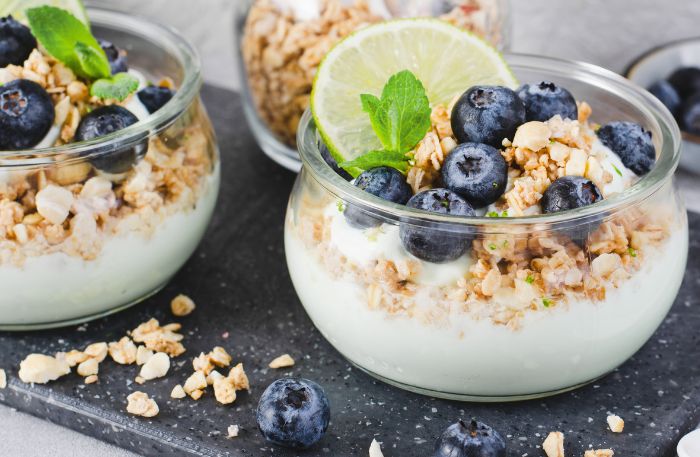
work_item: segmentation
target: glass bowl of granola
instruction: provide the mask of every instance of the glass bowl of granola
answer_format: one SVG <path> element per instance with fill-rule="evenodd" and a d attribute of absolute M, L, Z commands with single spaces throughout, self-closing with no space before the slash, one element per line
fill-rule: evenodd
<path fill-rule="evenodd" d="M 299 171 L 301 164 L 296 147 L 296 134 L 300 119 L 309 105 L 309 99 L 314 75 L 325 54 L 342 38 L 366 25 L 392 18 L 404 17 L 437 17 L 471 31 L 502 49 L 507 49 L 510 38 L 510 21 L 508 0 L 315 0 L 300 2 L 285 0 L 248 0 L 239 2 L 236 12 L 235 31 L 240 50 L 238 64 L 245 116 L 260 147 L 272 160 L 293 171 Z"/>
<path fill-rule="evenodd" d="M 211 123 L 199 98 L 201 83 L 199 59 L 194 49 L 173 30 L 131 15 L 97 9 L 89 9 L 90 27 L 66 10 L 44 7 L 26 11 L 26 22 L 7 17 L 0 19 L 0 40 L 16 39 L 0 59 L 0 287 L 7 292 L 0 300 L 0 328 L 10 330 L 56 327 L 89 320 L 132 306 L 160 289 L 182 266 L 198 245 L 213 213 L 219 187 L 219 155 Z"/>
<path fill-rule="evenodd" d="M 450 105 L 430 104 L 425 135 L 407 154 L 401 167 L 396 157 L 380 166 L 357 160 L 349 163 L 365 170 L 341 169 L 329 157 L 324 143 L 333 138 L 328 125 L 318 128 L 310 111 L 301 120 L 298 141 L 303 167 L 291 195 L 286 220 L 285 243 L 288 268 L 300 300 L 317 328 L 339 352 L 364 371 L 393 385 L 432 396 L 475 401 L 518 400 L 549 395 L 572 389 L 605 375 L 631 357 L 651 336 L 671 308 L 684 275 L 688 245 L 687 217 L 672 178 L 679 161 L 680 133 L 670 113 L 650 94 L 616 74 L 592 65 L 525 55 L 505 55 L 510 68 L 523 85 L 464 87 Z M 486 121 L 472 130 L 475 112 L 506 109 L 510 132 L 504 134 Z M 381 103 L 389 103 L 393 76 L 384 87 Z"/>

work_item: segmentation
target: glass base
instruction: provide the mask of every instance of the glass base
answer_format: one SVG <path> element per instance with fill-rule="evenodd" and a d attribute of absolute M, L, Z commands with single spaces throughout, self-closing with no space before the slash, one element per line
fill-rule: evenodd
<path fill-rule="evenodd" d="M 162 290 L 169 281 L 166 281 L 147 294 L 126 304 L 97 313 L 75 318 L 65 320 L 41 323 L 23 324 L 6 324 L 0 323 L 0 331 L 16 332 L 23 331 L 30 331 L 45 330 L 71 326 L 78 325 L 114 314 L 127 309 L 153 296 Z"/>
<path fill-rule="evenodd" d="M 488 403 L 517 402 L 538 399 L 553 396 L 578 389 L 579 388 L 595 382 L 609 374 L 607 373 L 585 382 L 561 389 L 530 394 L 509 395 L 501 396 L 494 396 L 472 395 L 437 391 L 429 389 L 417 387 L 392 380 L 384 377 L 362 367 L 349 360 L 352 365 L 370 376 L 390 385 L 410 392 L 431 397 L 436 398 L 465 402 Z"/>

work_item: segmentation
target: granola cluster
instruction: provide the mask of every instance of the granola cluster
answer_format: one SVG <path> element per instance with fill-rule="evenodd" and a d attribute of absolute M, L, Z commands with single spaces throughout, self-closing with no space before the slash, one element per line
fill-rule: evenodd
<path fill-rule="evenodd" d="M 118 175 L 100 172 L 83 158 L 56 157 L 54 163 L 37 168 L 0 171 L 0 264 L 22 265 L 27 258 L 58 252 L 89 260 L 97 258 L 106 238 L 124 231 L 139 230 L 148 235 L 169 215 L 194 207 L 206 187 L 206 177 L 212 173 L 214 156 L 208 127 L 200 115 L 194 112 L 186 126 L 178 124 L 162 135 L 149 138 L 146 156 L 128 172 Z M 77 78 L 69 68 L 35 49 L 23 66 L 9 66 L 0 70 L 0 84 L 19 78 L 32 80 L 46 88 L 53 98 L 56 114 L 54 129 L 60 129 L 60 135 L 53 146 L 71 142 L 81 118 L 88 111 L 106 102 L 89 96 L 86 85 Z M 129 217 L 135 221 L 122 224 Z"/>
<path fill-rule="evenodd" d="M 245 26 L 241 46 L 249 84 L 258 113 L 271 130 L 285 143 L 294 146 L 297 127 L 302 114 L 308 106 L 313 78 L 322 59 L 332 46 L 349 34 L 367 25 L 381 21 L 383 17 L 373 11 L 365 0 L 358 0 L 351 4 L 337 0 L 321 0 L 317 17 L 300 20 L 290 12 L 281 10 L 274 0 L 257 0 L 251 8 Z M 441 18 L 453 24 L 472 31 L 497 43 L 501 41 L 499 29 L 495 24 L 498 13 L 495 2 L 487 0 L 464 0 Z"/>

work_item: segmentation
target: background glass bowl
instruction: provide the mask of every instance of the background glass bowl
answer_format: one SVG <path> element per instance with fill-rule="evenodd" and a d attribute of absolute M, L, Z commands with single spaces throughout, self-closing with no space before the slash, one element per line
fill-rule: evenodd
<path fill-rule="evenodd" d="M 350 361 L 377 378 L 406 389 L 433 396 L 474 401 L 506 401 L 540 397 L 572 389 L 603 376 L 632 356 L 650 337 L 663 320 L 677 295 L 685 269 L 688 241 L 687 216 L 672 179 L 679 160 L 680 133 L 669 112 L 654 97 L 616 74 L 592 65 L 524 55 L 505 56 L 520 81 L 549 80 L 569 89 L 578 100 L 589 102 L 593 109 L 592 122 L 602 123 L 614 120 L 632 120 L 652 131 L 657 153 L 657 166 L 631 189 L 596 204 L 565 213 L 514 218 L 462 218 L 425 213 L 385 201 L 359 190 L 334 173 L 320 157 L 317 134 L 308 111 L 300 126 L 298 144 L 304 165 L 290 197 L 285 230 L 285 247 L 290 274 L 300 300 L 320 332 Z M 477 317 L 463 312 L 464 300 L 434 290 L 435 278 L 453 278 L 447 287 L 459 284 L 454 268 L 463 278 L 469 266 L 457 262 L 447 265 L 419 263 L 419 275 L 411 274 L 411 261 L 398 240 L 398 225 L 425 230 L 435 237 L 471 237 L 485 252 L 492 241 L 533 250 L 541 239 L 576 238 L 579 243 L 590 241 L 590 235 L 611 222 L 636 228 L 638 224 L 661 224 L 669 235 L 658 249 L 648 246 L 621 254 L 631 263 L 640 261 L 640 269 L 593 301 L 579 295 L 567 301 L 556 298 L 548 304 L 540 295 L 533 297 L 532 308 L 517 309 L 515 325 L 506 316 L 488 314 L 496 299 L 486 299 L 484 308 L 475 308 Z M 342 216 L 339 209 L 351 207 L 383 222 L 376 232 L 343 231 L 342 221 L 331 227 Z M 594 257 L 588 250 L 580 250 L 584 272 Z M 386 259 L 397 259 L 387 268 Z M 366 264 L 358 260 L 366 253 Z"/>
<path fill-rule="evenodd" d="M 195 206 L 179 208 L 170 207 L 162 220 L 155 221 L 148 233 L 134 232 L 144 228 L 132 219 L 133 226 L 118 225 L 119 234 L 102 237 L 103 245 L 93 260 L 57 252 L 46 255 L 31 254 L 28 247 L 21 245 L 17 252 L 25 257 L 19 265 L 0 257 L 0 288 L 6 292 L 0 299 L 0 330 L 18 330 L 55 327 L 82 322 L 115 312 L 136 303 L 157 292 L 179 269 L 194 251 L 204 233 L 212 214 L 219 188 L 219 153 L 210 120 L 199 98 L 201 79 L 199 58 L 194 49 L 182 37 L 172 30 L 135 16 L 101 9 L 88 9 L 94 35 L 129 51 L 129 66 L 142 71 L 151 82 L 171 77 L 177 90 L 172 100 L 150 117 L 118 132 L 92 141 L 38 150 L 0 152 L 0 179 L 26 179 L 37 187 L 40 179 L 53 180 L 79 170 L 89 170 L 83 179 L 78 179 L 75 185 L 82 185 L 85 179 L 99 173 L 89 163 L 149 142 L 149 149 L 157 149 L 165 160 L 176 151 L 184 151 L 187 162 L 195 151 L 203 164 L 202 189 Z M 73 227 L 66 222 L 62 228 L 72 236 Z M 143 196 L 154 189 L 143 189 Z"/>
<path fill-rule="evenodd" d="M 246 67 L 240 47 L 249 11 L 255 0 L 240 0 L 235 10 L 234 31 L 236 39 L 237 54 L 237 64 L 241 86 L 241 93 L 245 117 L 258 144 L 266 155 L 279 164 L 292 171 L 297 172 L 301 169 L 302 164 L 296 147 L 287 144 L 279 138 L 268 126 L 258 113 L 253 94 L 250 87 Z M 508 0 L 484 0 L 493 2 L 499 14 L 497 18 L 489 22 L 489 36 L 500 36 L 499 50 L 507 50 L 510 44 L 511 26 L 510 10 Z M 419 5 L 428 5 L 437 15 L 450 11 L 456 4 L 460 4 L 461 0 L 412 0 L 411 2 L 397 1 L 390 2 L 398 9 Z M 355 0 L 346 0 L 350 3 Z"/>

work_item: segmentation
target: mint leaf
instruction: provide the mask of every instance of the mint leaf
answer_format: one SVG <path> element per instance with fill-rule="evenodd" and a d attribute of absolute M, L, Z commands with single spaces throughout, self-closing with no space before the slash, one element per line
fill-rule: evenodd
<path fill-rule="evenodd" d="M 106 55 L 92 34 L 88 27 L 69 12 L 59 8 L 48 6 L 34 7 L 26 11 L 27 18 L 33 35 L 49 54 L 67 66 L 79 76 L 87 79 L 106 78 L 110 76 L 109 63 Z"/>
<path fill-rule="evenodd" d="M 338 165 L 352 173 L 353 169 L 367 170 L 382 166 L 386 166 L 394 168 L 405 174 L 408 168 L 408 158 L 404 153 L 384 151 L 371 151 L 351 161 L 342 162 Z"/>
<path fill-rule="evenodd" d="M 430 115 L 431 111 L 429 101 L 422 83 L 407 69 L 392 76 L 384 87 L 381 95 L 381 99 L 369 94 L 362 94 L 361 98 L 363 110 L 368 113 L 374 131 L 387 152 L 404 153 L 409 151 L 422 139 L 431 127 Z"/>
<path fill-rule="evenodd" d="M 137 78 L 127 73 L 119 73 L 109 78 L 99 79 L 92 84 L 90 91 L 91 95 L 103 99 L 115 99 L 119 101 L 123 101 L 131 94 L 137 90 L 139 86 L 139 82 Z"/>

